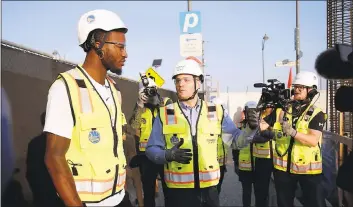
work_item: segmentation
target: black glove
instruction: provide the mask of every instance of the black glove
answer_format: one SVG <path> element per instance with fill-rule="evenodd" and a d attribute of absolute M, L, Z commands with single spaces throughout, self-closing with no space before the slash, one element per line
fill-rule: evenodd
<path fill-rule="evenodd" d="M 248 109 L 246 115 L 246 117 L 245 118 L 248 124 L 250 129 L 254 130 L 255 129 L 259 126 L 259 112 L 256 111 L 256 109 Z"/>
<path fill-rule="evenodd" d="M 192 158 L 192 156 L 191 149 L 180 149 L 180 146 L 183 144 L 184 140 L 183 138 L 180 138 L 180 141 L 174 146 L 170 149 L 167 149 L 165 153 L 165 157 L 168 162 L 174 161 L 180 163 L 185 164 L 189 164 Z"/>
<path fill-rule="evenodd" d="M 264 143 L 274 138 L 275 133 L 269 130 L 263 130 L 265 131 L 261 131 L 260 134 L 256 134 L 253 139 L 253 143 Z"/>

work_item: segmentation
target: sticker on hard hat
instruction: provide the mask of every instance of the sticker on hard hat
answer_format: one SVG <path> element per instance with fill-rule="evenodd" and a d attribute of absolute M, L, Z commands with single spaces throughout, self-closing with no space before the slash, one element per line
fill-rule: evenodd
<path fill-rule="evenodd" d="M 93 15 L 89 15 L 87 18 L 87 22 L 90 23 L 91 23 L 95 21 L 95 16 Z"/>
<path fill-rule="evenodd" d="M 94 129 L 91 129 L 93 130 L 89 132 L 88 139 L 89 139 L 91 143 L 95 144 L 99 142 L 100 140 L 100 133 Z"/>
<path fill-rule="evenodd" d="M 150 78 L 155 82 L 158 87 L 162 87 L 163 86 L 165 81 L 164 80 L 152 67 L 150 68 L 148 68 L 145 74 L 146 74 L 148 78 Z"/>

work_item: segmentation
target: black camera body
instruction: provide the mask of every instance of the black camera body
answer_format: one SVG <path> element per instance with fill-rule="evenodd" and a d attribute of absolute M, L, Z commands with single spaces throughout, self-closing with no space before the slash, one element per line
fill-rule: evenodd
<path fill-rule="evenodd" d="M 257 108 L 263 110 L 267 108 L 285 108 L 289 102 L 290 100 L 291 95 L 290 90 L 285 88 L 285 84 L 280 82 L 276 79 L 268 79 L 267 82 L 269 83 L 268 85 L 264 83 L 255 83 L 254 86 L 256 88 L 262 88 L 262 94 L 259 102 Z"/>
<path fill-rule="evenodd" d="M 157 95 L 158 94 L 157 92 L 157 88 L 154 86 L 149 86 L 149 81 L 147 75 L 143 73 L 140 73 L 140 77 L 141 77 L 142 84 L 144 87 L 144 93 L 149 97 L 153 97 Z"/>

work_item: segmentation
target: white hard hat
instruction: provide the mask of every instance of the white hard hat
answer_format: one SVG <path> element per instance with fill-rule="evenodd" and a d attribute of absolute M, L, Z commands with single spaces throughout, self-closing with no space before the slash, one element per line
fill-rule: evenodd
<path fill-rule="evenodd" d="M 200 66 L 196 61 L 189 59 L 187 60 L 183 60 L 179 61 L 175 68 L 172 79 L 173 78 L 174 79 L 177 75 L 182 74 L 188 74 L 196 76 L 199 76 L 201 80 L 202 83 L 203 81 L 203 76 L 202 71 Z"/>
<path fill-rule="evenodd" d="M 297 74 L 293 82 L 293 85 L 301 85 L 309 87 L 314 87 L 314 85 L 317 89 L 318 85 L 318 77 L 315 73 L 307 71 L 302 71 Z"/>
<path fill-rule="evenodd" d="M 148 83 L 149 81 L 148 87 L 157 87 L 156 83 L 152 80 L 154 79 L 148 78 Z M 144 87 L 142 83 L 142 81 L 140 81 L 139 84 L 139 89 L 143 88 Z"/>
<path fill-rule="evenodd" d="M 105 10 L 99 9 L 101 10 L 96 10 L 90 11 L 82 15 L 78 23 L 78 33 L 79 45 L 82 45 L 87 39 L 90 32 L 96 29 L 101 29 L 105 31 L 109 31 L 117 29 L 123 29 L 127 30 L 125 32 L 128 30 L 124 23 L 118 15 L 113 12 L 106 10 Z"/>
<path fill-rule="evenodd" d="M 244 108 L 245 110 L 245 107 L 255 109 L 257 108 L 257 103 L 254 101 L 249 101 L 245 103 Z"/>
<path fill-rule="evenodd" d="M 224 103 L 222 99 L 218 98 L 213 98 L 212 101 L 213 104 L 218 104 L 223 105 Z"/>

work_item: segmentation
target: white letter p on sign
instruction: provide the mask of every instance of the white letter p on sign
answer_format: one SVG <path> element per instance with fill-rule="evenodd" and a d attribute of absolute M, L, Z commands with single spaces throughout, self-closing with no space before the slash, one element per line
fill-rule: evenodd
<path fill-rule="evenodd" d="M 186 32 L 184 33 L 188 32 L 188 28 L 192 28 L 196 26 L 197 26 L 199 20 L 197 15 L 194 13 L 190 13 L 192 14 L 186 14 L 184 23 L 183 32 Z M 192 19 L 192 21 L 190 24 L 190 19 Z"/>

